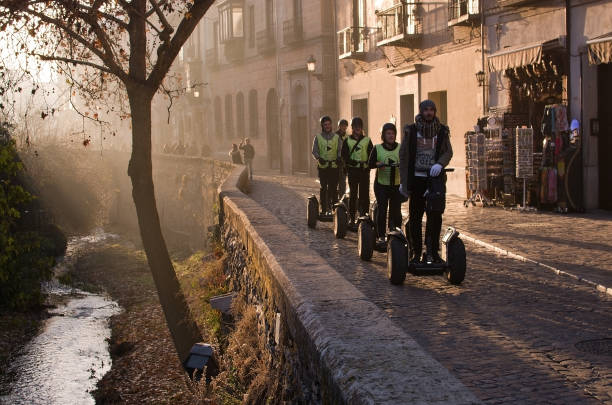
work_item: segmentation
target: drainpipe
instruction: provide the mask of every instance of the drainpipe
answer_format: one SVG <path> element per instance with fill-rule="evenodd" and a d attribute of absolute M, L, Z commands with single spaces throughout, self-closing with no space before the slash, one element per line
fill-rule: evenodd
<path fill-rule="evenodd" d="M 571 0 L 566 0 L 565 3 L 566 42 L 567 66 L 568 66 L 567 70 L 567 117 L 571 120 L 571 107 L 572 101 L 571 94 Z"/>
<path fill-rule="evenodd" d="M 480 26 L 481 46 L 481 68 L 485 75 L 485 81 L 482 87 L 482 104 L 483 102 L 482 113 L 483 117 L 487 115 L 486 96 L 487 82 L 486 78 L 487 78 L 485 67 L 485 59 L 484 50 L 485 46 L 484 27 L 485 26 L 484 21 L 485 16 L 484 13 L 484 5 L 482 0 L 480 2 L 480 16 L 481 22 Z"/>

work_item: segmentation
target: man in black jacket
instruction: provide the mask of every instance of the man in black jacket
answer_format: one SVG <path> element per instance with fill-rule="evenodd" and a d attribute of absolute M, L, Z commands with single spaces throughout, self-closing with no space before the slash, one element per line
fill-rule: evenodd
<path fill-rule="evenodd" d="M 422 220 L 424 212 L 427 211 L 427 218 L 425 239 L 426 251 L 424 262 L 442 262 L 439 253 L 439 243 L 442 221 L 442 216 L 445 206 L 445 183 L 446 179 L 444 169 L 449 163 L 453 154 L 450 139 L 450 132 L 448 127 L 440 122 L 436 115 L 436 107 L 434 102 L 430 100 L 424 100 L 419 107 L 420 114 L 415 117 L 415 123 L 405 126 L 400 151 L 400 192 L 406 197 L 410 197 L 409 207 L 408 236 L 410 243 L 410 262 L 417 262 L 421 261 L 422 245 Z M 436 201 L 431 198 L 427 198 L 426 194 L 433 181 L 437 181 L 441 188 L 441 201 Z"/>

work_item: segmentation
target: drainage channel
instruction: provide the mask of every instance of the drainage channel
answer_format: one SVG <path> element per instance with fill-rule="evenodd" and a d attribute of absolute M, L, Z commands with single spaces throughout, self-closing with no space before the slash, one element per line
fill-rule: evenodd
<path fill-rule="evenodd" d="M 26 345 L 21 355 L 13 361 L 10 367 L 18 375 L 8 395 L 0 398 L 0 403 L 13 404 L 95 404 L 91 392 L 100 378 L 111 368 L 111 362 L 107 340 L 110 336 L 109 318 L 121 311 L 117 303 L 102 295 L 90 293 L 64 285 L 54 279 L 43 286 L 49 301 L 57 304 L 53 310 L 49 310 L 50 317 L 45 321 L 40 333 Z M 115 236 L 98 230 L 88 236 L 69 239 L 66 255 L 55 268 L 56 277 L 70 270 L 79 255 L 87 254 L 87 249 Z"/>

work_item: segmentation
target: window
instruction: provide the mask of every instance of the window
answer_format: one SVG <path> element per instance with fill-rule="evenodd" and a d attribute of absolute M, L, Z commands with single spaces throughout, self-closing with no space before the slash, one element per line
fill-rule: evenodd
<path fill-rule="evenodd" d="M 245 130 L 245 112 L 244 97 L 242 92 L 239 92 L 236 97 L 236 121 L 237 135 L 240 139 L 246 137 Z"/>
<path fill-rule="evenodd" d="M 249 32 L 248 37 L 248 44 L 249 48 L 254 48 L 255 44 L 255 7 L 251 5 L 250 7 L 249 5 L 249 12 L 248 16 L 249 20 L 248 28 Z"/>
<path fill-rule="evenodd" d="M 253 89 L 249 93 L 248 99 L 249 111 L 249 137 L 258 137 L 258 125 L 259 121 L 258 112 L 258 108 L 257 91 Z"/>
<path fill-rule="evenodd" d="M 414 116 L 415 118 L 414 109 L 414 94 L 408 94 L 406 95 L 400 95 L 400 126 L 398 126 L 398 130 L 408 124 L 414 123 Z"/>
<path fill-rule="evenodd" d="M 274 16 L 274 9 L 273 0 L 266 0 L 265 6 L 266 14 L 265 19 L 266 17 L 266 30 L 271 31 L 273 26 Z"/>
<path fill-rule="evenodd" d="M 233 138 L 234 135 L 233 130 L 233 115 L 232 100 L 232 96 L 228 94 L 225 97 L 225 138 Z"/>
<path fill-rule="evenodd" d="M 219 5 L 220 38 L 222 43 L 235 39 L 244 38 L 243 2 L 237 2 L 233 0 L 229 0 Z"/>
<path fill-rule="evenodd" d="M 220 138 L 222 137 L 223 126 L 222 117 L 222 103 L 221 98 L 217 96 L 215 99 L 214 104 L 214 113 L 215 129 L 214 127 L 215 133 L 215 137 Z"/>
<path fill-rule="evenodd" d="M 442 124 L 448 125 L 447 116 L 447 91 L 438 91 L 436 92 L 432 92 L 428 93 L 428 98 L 433 101 L 436 105 L 437 109 L 437 116 Z"/>

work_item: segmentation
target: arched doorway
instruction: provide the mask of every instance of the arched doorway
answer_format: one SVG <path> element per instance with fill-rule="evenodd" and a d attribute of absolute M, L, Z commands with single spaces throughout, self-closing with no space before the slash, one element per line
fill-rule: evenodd
<path fill-rule="evenodd" d="M 273 169 L 277 169 L 280 168 L 281 156 L 279 108 L 278 96 L 275 89 L 269 89 L 266 99 L 266 115 L 267 137 L 267 147 L 269 167 Z"/>
<path fill-rule="evenodd" d="M 307 127 L 307 101 L 305 87 L 299 82 L 293 89 L 291 102 L 292 110 L 291 132 L 292 166 L 293 172 L 308 172 L 308 157 L 309 153 Z"/>

